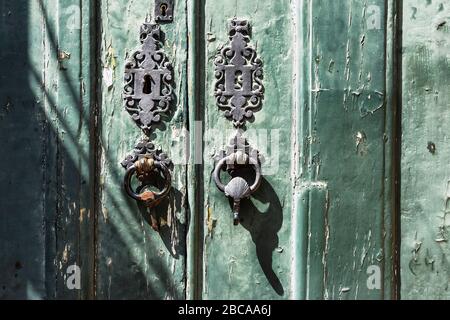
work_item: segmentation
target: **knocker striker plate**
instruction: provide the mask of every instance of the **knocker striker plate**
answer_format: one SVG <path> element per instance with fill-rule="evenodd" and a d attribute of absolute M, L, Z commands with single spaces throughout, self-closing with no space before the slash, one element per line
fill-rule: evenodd
<path fill-rule="evenodd" d="M 125 109 L 140 128 L 145 132 L 149 132 L 154 124 L 159 123 L 161 119 L 161 115 L 168 112 L 172 98 L 173 89 L 171 84 L 172 80 L 172 66 L 166 55 L 160 47 L 160 41 L 161 33 L 159 24 L 144 23 L 141 27 L 140 32 L 141 49 L 135 51 L 125 65 L 123 98 Z"/>
<path fill-rule="evenodd" d="M 263 96 L 263 87 L 262 80 L 263 76 L 262 61 L 257 56 L 256 50 L 249 45 L 250 37 L 249 39 L 250 27 L 248 21 L 234 18 L 230 21 L 229 30 L 229 36 L 230 42 L 219 49 L 214 60 L 216 81 L 214 91 L 216 103 L 220 109 L 224 110 L 225 117 L 232 120 L 234 126 L 239 127 L 243 126 L 245 121 L 253 117 L 253 112 L 260 107 Z"/>
<path fill-rule="evenodd" d="M 247 198 L 258 189 L 261 182 L 261 159 L 258 151 L 250 146 L 244 138 L 243 138 L 238 134 L 232 138 L 227 149 L 222 151 L 215 157 L 216 163 L 213 175 L 214 180 L 219 190 L 225 193 L 225 195 L 233 199 L 233 217 L 234 223 L 236 226 L 239 222 L 240 201 L 245 198 Z M 254 181 L 250 186 L 245 179 L 239 176 L 235 176 L 225 185 L 221 182 L 220 173 L 223 169 L 231 173 L 240 166 L 252 166 L 255 173 Z"/>

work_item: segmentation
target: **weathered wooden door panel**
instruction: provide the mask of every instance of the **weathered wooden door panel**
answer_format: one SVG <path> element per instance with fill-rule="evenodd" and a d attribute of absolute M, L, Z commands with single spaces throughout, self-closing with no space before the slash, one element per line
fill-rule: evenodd
<path fill-rule="evenodd" d="M 299 224 L 307 224 L 299 229 L 311 235 L 305 251 L 296 253 L 294 259 L 305 259 L 306 283 L 298 297 L 338 299 L 378 299 L 391 297 L 390 287 L 392 280 L 392 232 L 391 228 L 392 210 L 391 202 L 392 166 L 391 157 L 392 141 L 391 126 L 393 109 L 391 104 L 390 91 L 386 84 L 386 79 L 392 76 L 387 55 L 389 48 L 387 36 L 391 33 L 391 23 L 387 23 L 390 2 L 372 0 L 370 4 L 356 1 L 309 1 L 302 9 L 302 31 L 304 42 L 298 55 L 303 56 L 300 66 L 301 87 L 299 105 L 301 126 L 299 130 L 299 167 L 296 197 L 300 203 L 297 214 L 306 215 L 297 218 Z M 381 273 L 383 281 L 378 288 L 370 288 L 367 284 L 369 267 L 374 268 Z M 309 194 L 309 204 L 305 204 L 305 193 Z"/>
<path fill-rule="evenodd" d="M 204 20 L 206 54 L 204 62 L 205 76 L 205 100 L 204 113 L 205 141 L 203 178 L 204 182 L 204 209 L 203 290 L 203 299 L 273 299 L 289 297 L 290 277 L 289 261 L 291 256 L 290 240 L 291 184 L 289 177 L 291 169 L 291 130 L 293 106 L 293 93 L 292 72 L 293 67 L 292 32 L 292 9 L 289 1 L 221 1 L 205 1 Z M 219 46 L 228 43 L 228 22 L 233 17 L 249 19 L 251 31 L 251 44 L 257 48 L 257 55 L 263 60 L 264 86 L 264 98 L 261 111 L 255 112 L 254 123 L 248 123 L 246 134 L 251 145 L 259 149 L 268 161 L 263 166 L 263 181 L 258 191 L 248 200 L 241 202 L 241 222 L 240 226 L 233 226 L 232 209 L 227 198 L 219 191 L 210 177 L 214 164 L 211 156 L 228 143 L 229 136 L 234 132 L 232 125 L 217 108 L 213 94 L 215 78 L 213 61 Z M 263 142 L 267 139 L 269 147 Z"/>
<path fill-rule="evenodd" d="M 125 61 L 140 46 L 139 31 L 142 24 L 153 16 L 153 1 L 102 1 L 100 8 L 101 33 L 98 39 L 101 43 L 100 61 L 102 74 L 100 103 L 99 164 L 100 193 L 97 203 L 98 207 L 96 243 L 97 278 L 96 296 L 100 299 L 124 299 L 128 298 L 147 299 L 185 299 L 186 240 L 186 184 L 184 127 L 187 120 L 186 89 L 187 34 L 186 27 L 186 2 L 177 0 L 174 10 L 175 23 L 161 24 L 163 36 L 163 48 L 173 65 L 175 100 L 171 107 L 169 118 L 151 134 L 152 141 L 163 149 L 175 163 L 172 173 L 172 190 L 167 201 L 163 202 L 157 209 L 162 227 L 160 234 L 152 230 L 148 210 L 126 195 L 123 189 L 124 170 L 119 163 L 132 151 L 136 144 L 144 135 L 128 114 L 123 107 L 122 95 L 124 83 L 123 77 Z"/>
<path fill-rule="evenodd" d="M 162 46 L 173 66 L 174 99 L 168 116 L 149 136 L 173 161 L 171 195 L 155 209 L 162 231 L 152 231 L 148 209 L 127 196 L 122 187 L 125 172 L 120 163 L 144 135 L 122 106 L 124 61 L 140 46 L 139 30 L 142 23 L 153 18 L 154 0 L 92 2 L 83 0 L 0 1 L 0 64 L 0 129 L 2 157 L 0 211 L 0 298 L 194 299 L 386 299 L 398 297 L 398 287 L 403 298 L 448 298 L 448 218 L 449 179 L 445 173 L 448 155 L 446 125 L 449 96 L 449 2 L 444 0 L 300 1 L 213 1 L 175 0 L 174 22 L 161 24 Z M 235 17 L 250 21 L 250 42 L 263 62 L 264 99 L 261 107 L 242 130 L 251 145 L 263 153 L 263 181 L 257 192 L 241 203 L 241 224 L 233 226 L 232 203 L 217 188 L 211 176 L 215 164 L 213 156 L 226 145 L 235 130 L 216 105 L 214 60 L 218 49 L 229 41 L 228 22 Z M 67 281 L 73 266 L 81 267 L 81 288 L 75 288 Z M 398 221 L 401 217 L 401 251 L 397 253 Z M 394 182 L 401 175 L 400 186 Z"/>
<path fill-rule="evenodd" d="M 449 30 L 450 16 L 450 1 L 421 1 L 409 0 L 403 1 L 402 88 L 403 109 L 402 114 L 401 202 L 401 297 L 405 299 L 449 299 L 450 271 L 450 253 L 448 242 L 450 184 L 449 183 L 448 165 L 450 153 L 448 127 L 450 119 L 450 34 Z"/>
<path fill-rule="evenodd" d="M 92 216 L 90 159 L 92 155 L 89 143 L 90 103 L 91 95 L 90 66 L 90 42 L 91 7 L 88 1 L 1 1 L 0 34 L 1 44 L 0 61 L 2 68 L 0 91 L 0 129 L 2 157 L 0 179 L 2 183 L 0 206 L 1 256 L 0 268 L 2 272 L 0 298 L 34 299 L 50 298 L 88 298 L 93 273 Z M 83 274 L 82 283 L 83 290 L 70 290 L 66 285 L 67 268 L 74 264 L 80 265 Z"/>
<path fill-rule="evenodd" d="M 203 298 L 299 298 L 320 299 L 389 298 L 392 279 L 391 226 L 391 133 L 392 109 L 385 78 L 392 76 L 385 53 L 390 49 L 387 38 L 392 29 L 386 18 L 392 9 L 382 0 L 370 5 L 351 1 L 271 2 L 227 2 L 219 3 L 206 1 L 204 24 L 206 54 L 205 59 L 205 109 L 204 199 Z M 273 172 L 266 172 L 261 189 L 248 201 L 242 204 L 242 225 L 233 227 L 229 201 L 216 188 L 210 177 L 213 162 L 209 157 L 227 142 L 223 133 L 230 126 L 217 109 L 212 95 L 214 79 L 212 60 L 218 47 L 227 41 L 227 18 L 248 18 L 252 24 L 251 40 L 257 47 L 264 64 L 264 80 L 265 94 L 262 108 L 248 128 L 260 129 L 259 134 L 269 135 L 268 141 L 280 138 L 266 150 L 265 158 L 278 165 Z M 370 265 L 378 271 L 384 282 L 373 290 L 367 286 L 368 272 Z M 265 141 L 249 130 L 250 142 L 261 148 Z M 224 137 L 222 141 L 209 139 L 216 136 Z"/>

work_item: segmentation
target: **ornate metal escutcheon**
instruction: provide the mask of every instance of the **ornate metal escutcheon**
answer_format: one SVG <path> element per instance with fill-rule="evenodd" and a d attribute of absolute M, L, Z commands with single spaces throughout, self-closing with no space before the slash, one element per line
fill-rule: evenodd
<path fill-rule="evenodd" d="M 160 41 L 161 33 L 159 24 L 144 23 L 141 27 L 140 32 L 141 49 L 134 52 L 129 60 L 125 65 L 124 81 L 125 81 L 123 96 L 125 109 L 128 111 L 133 119 L 144 132 L 149 132 L 153 124 L 160 122 L 161 115 L 168 112 L 172 98 L 172 66 L 166 55 L 160 48 Z"/>
<path fill-rule="evenodd" d="M 227 45 L 220 47 L 214 60 L 215 68 L 215 76 L 216 80 L 214 93 L 218 107 L 225 110 L 225 116 L 230 119 L 235 127 L 240 127 L 244 125 L 245 120 L 253 117 L 253 112 L 259 108 L 263 97 L 263 86 L 262 81 L 263 75 L 262 62 L 257 56 L 256 50 L 249 45 L 250 26 L 247 20 L 234 18 L 230 21 L 229 30 L 229 37 L 230 41 Z"/>
<path fill-rule="evenodd" d="M 240 204 L 241 200 L 248 197 L 257 190 L 261 182 L 261 157 L 258 151 L 250 146 L 246 140 L 238 131 L 235 136 L 230 139 L 230 144 L 215 157 L 216 163 L 213 173 L 213 178 L 219 190 L 223 192 L 233 200 L 233 217 L 234 225 L 238 225 L 240 218 L 239 219 Z M 250 184 L 241 175 L 243 170 L 249 169 L 247 167 L 253 167 L 254 173 L 254 181 Z M 227 171 L 233 178 L 225 185 L 222 181 L 220 175 L 222 170 Z"/>

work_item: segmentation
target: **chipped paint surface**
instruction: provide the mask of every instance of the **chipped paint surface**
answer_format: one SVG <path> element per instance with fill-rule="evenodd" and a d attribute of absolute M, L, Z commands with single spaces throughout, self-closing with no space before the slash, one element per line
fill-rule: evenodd
<path fill-rule="evenodd" d="M 101 209 L 97 229 L 97 277 L 96 294 L 99 299 L 184 299 L 186 282 L 186 225 L 185 196 L 186 174 L 185 165 L 175 165 L 172 174 L 172 189 L 167 199 L 157 206 L 153 215 L 146 208 L 127 196 L 122 187 L 122 183 L 124 172 L 120 162 L 134 147 L 142 133 L 123 108 L 122 100 L 124 63 L 131 53 L 139 47 L 139 30 L 147 15 L 153 14 L 153 2 L 143 1 L 109 1 L 102 1 L 100 8 L 101 22 L 101 63 L 100 70 L 103 75 L 101 90 L 101 102 L 102 124 L 99 136 L 101 147 L 100 155 L 101 179 L 99 205 Z M 184 128 L 187 120 L 186 113 L 185 82 L 187 53 L 186 52 L 186 2 L 176 1 L 175 14 L 177 23 L 162 25 L 161 29 L 164 34 L 165 42 L 163 47 L 174 67 L 176 102 L 171 108 L 169 119 L 152 134 L 152 138 L 156 145 L 161 146 L 170 158 L 174 131 Z M 156 232 L 151 227 L 159 223 L 160 231 Z"/>
<path fill-rule="evenodd" d="M 450 33 L 448 25 L 450 21 L 450 1 L 431 0 L 427 2 L 416 0 L 403 1 L 403 34 L 402 87 L 403 109 L 402 115 L 401 208 L 401 295 L 403 299 L 450 299 L 450 249 L 448 241 L 450 222 L 449 215 L 449 180 L 448 161 L 450 154 L 448 127 L 450 123 Z"/>
<path fill-rule="evenodd" d="M 1 280 L 0 298 L 182 299 L 187 298 L 222 299 L 388 299 L 396 296 L 393 269 L 392 192 L 392 87 L 392 69 L 394 1 L 263 0 L 235 1 L 176 1 L 174 23 L 161 25 L 165 36 L 164 49 L 173 63 L 176 97 L 167 124 L 157 129 L 152 139 L 172 157 L 188 157 L 206 156 L 204 165 L 176 164 L 173 171 L 173 189 L 169 199 L 160 205 L 154 215 L 128 198 L 122 189 L 123 171 L 119 163 L 142 135 L 122 107 L 122 72 L 125 60 L 139 45 L 139 26 L 154 11 L 149 1 L 103 1 L 95 6 L 88 0 L 17 1 L 7 3 L 0 19 L 0 40 L 6 49 L 0 55 L 5 70 L 0 88 L 0 134 L 10 137 L 1 141 L 4 167 L 27 162 L 20 170 L 1 170 L 0 181 L 5 182 L 0 203 Z M 449 247 L 450 177 L 446 171 L 450 154 L 446 123 L 449 118 L 449 34 L 450 4 L 443 0 L 403 0 L 402 78 L 401 223 L 401 294 L 403 298 L 449 298 Z M 249 19 L 252 27 L 251 40 L 264 64 L 265 99 L 250 128 L 279 130 L 281 154 L 265 154 L 268 160 L 279 155 L 279 169 L 265 176 L 259 191 L 242 203 L 243 224 L 233 227 L 229 201 L 217 190 L 210 177 L 213 163 L 209 157 L 224 145 L 205 136 L 204 151 L 186 145 L 182 131 L 189 128 L 191 138 L 207 133 L 210 128 L 224 130 L 230 126 L 217 110 L 213 97 L 213 60 L 217 47 L 227 41 L 227 19 L 237 16 Z M 67 266 L 74 264 L 82 266 L 82 291 L 70 291 L 65 284 Z M 372 266 L 381 268 L 381 289 L 367 288 L 367 269 Z M 151 229 L 157 221 L 161 227 L 159 234 Z M 16 190 L 21 190 L 24 201 L 17 201 Z M 93 10 L 98 10 L 99 21 L 93 21 Z M 170 154 L 177 144 L 180 155 Z M 99 42 L 98 58 L 93 51 Z"/>
<path fill-rule="evenodd" d="M 290 263 L 289 228 L 291 204 L 290 181 L 286 174 L 290 169 L 290 155 L 287 151 L 279 156 L 279 167 L 275 174 L 265 176 L 259 190 L 248 200 L 241 201 L 241 216 L 243 220 L 240 225 L 234 226 L 229 202 L 223 193 L 219 192 L 210 177 L 212 171 L 213 161 L 206 156 L 203 171 L 204 208 L 211 208 L 212 217 L 208 211 L 204 215 L 205 232 L 203 241 L 203 281 L 202 290 L 204 299 L 285 299 L 289 298 L 290 276 Z M 228 19 L 235 17 L 248 19 L 251 25 L 251 42 L 257 49 L 257 55 L 263 60 L 265 94 L 262 109 L 255 113 L 255 121 L 247 127 L 254 129 L 266 129 L 271 136 L 271 129 L 279 129 L 280 143 L 279 150 L 290 150 L 292 99 L 292 65 L 293 51 L 291 46 L 292 32 L 292 14 L 290 0 L 270 1 L 205 1 L 204 31 L 209 34 L 209 41 L 205 41 L 206 53 L 203 62 L 205 71 L 204 110 L 205 132 L 212 129 L 230 133 L 230 124 L 216 107 L 213 94 L 214 74 L 213 58 L 218 47 L 228 41 Z M 205 142 L 205 154 L 220 149 L 226 141 L 227 135 L 222 140 L 207 138 Z M 211 218 L 216 219 L 213 229 Z M 252 145 L 258 141 L 249 141 Z"/>
<path fill-rule="evenodd" d="M 1 257 L 0 299 L 85 298 L 91 296 L 92 278 L 92 220 L 84 213 L 92 208 L 90 193 L 91 189 L 89 133 L 90 95 L 90 9 L 89 1 L 44 1 L 19 1 L 2 2 L 0 21 L 0 41 L 3 47 L 0 57 L 3 70 L 0 80 L 0 136 L 9 138 L 1 140 L 2 168 L 11 167 L 12 170 L 2 170 L 0 176 L 3 186 L 0 204 Z M 82 290 L 69 290 L 65 284 L 66 269 L 73 264 L 81 266 L 85 275 L 82 279 Z M 77 30 L 66 28 L 71 15 L 66 10 L 75 4 L 78 10 Z"/>
<path fill-rule="evenodd" d="M 392 109 L 385 106 L 390 100 L 387 81 L 392 75 L 386 51 L 390 49 L 388 36 L 392 31 L 392 16 L 392 2 L 378 1 L 365 2 L 361 1 L 316 1 L 302 2 L 299 32 L 301 36 L 299 70 L 299 99 L 298 150 L 301 167 L 297 170 L 298 180 L 295 192 L 297 207 L 293 238 L 307 231 L 308 237 L 293 243 L 298 248 L 294 258 L 297 284 L 292 287 L 296 298 L 323 299 L 386 299 L 391 297 L 392 276 L 391 244 L 392 234 L 390 223 L 392 210 L 390 189 L 391 179 L 391 125 Z M 379 266 L 384 276 L 381 289 L 371 290 L 366 286 L 367 276 L 366 269 L 372 265 Z"/>

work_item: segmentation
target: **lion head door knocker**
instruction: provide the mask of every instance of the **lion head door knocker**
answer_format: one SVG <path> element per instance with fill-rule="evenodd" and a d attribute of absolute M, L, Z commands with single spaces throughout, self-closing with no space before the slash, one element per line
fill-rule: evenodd
<path fill-rule="evenodd" d="M 172 97 L 173 88 L 171 84 L 172 78 L 172 67 L 160 44 L 161 33 L 159 25 L 145 22 L 140 29 L 140 36 L 141 48 L 134 52 L 125 64 L 123 97 L 125 109 L 143 132 L 148 135 L 156 124 L 160 123 L 164 115 L 168 113 Z M 132 198 L 142 202 L 150 209 L 158 205 L 169 193 L 171 186 L 171 173 L 169 169 L 172 161 L 146 137 L 137 144 L 131 154 L 124 159 L 121 164 L 126 170 L 124 178 L 124 187 L 127 194 Z M 153 211 L 150 211 L 152 226 L 155 230 L 159 230 L 159 225 Z M 141 185 L 135 190 L 132 186 L 132 179 L 134 175 Z M 160 187 L 160 191 L 150 191 L 149 187 Z M 158 184 L 157 181 L 164 181 Z"/>
<path fill-rule="evenodd" d="M 262 82 L 263 75 L 262 62 L 257 56 L 256 50 L 249 45 L 250 26 L 247 20 L 234 18 L 230 21 L 229 30 L 229 43 L 219 49 L 214 61 L 216 82 L 214 88 L 214 94 L 218 108 L 224 111 L 225 117 L 231 121 L 237 130 L 226 149 L 215 156 L 215 168 L 213 172 L 213 177 L 218 189 L 233 200 L 233 217 L 235 226 L 239 223 L 239 213 L 241 200 L 248 197 L 257 190 L 261 181 L 261 158 L 258 151 L 250 146 L 242 136 L 241 131 L 246 121 L 252 119 L 255 111 L 260 108 L 264 90 Z M 254 181 L 249 183 L 243 176 L 244 171 L 250 168 L 254 169 Z M 221 170 L 226 170 L 232 177 L 228 184 L 224 185 L 221 180 L 220 175 Z"/>

